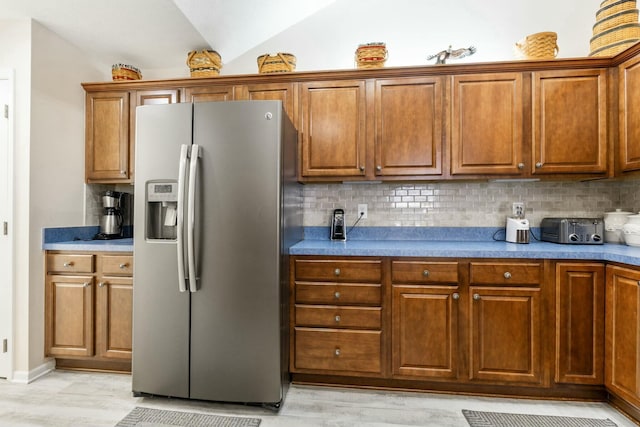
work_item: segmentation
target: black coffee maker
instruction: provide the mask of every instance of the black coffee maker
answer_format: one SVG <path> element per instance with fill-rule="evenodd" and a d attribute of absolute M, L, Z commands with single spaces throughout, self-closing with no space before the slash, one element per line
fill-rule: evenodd
<path fill-rule="evenodd" d="M 102 197 L 103 209 L 103 214 L 100 220 L 100 232 L 94 237 L 97 239 L 117 239 L 125 237 L 123 233 L 123 202 L 126 198 L 127 193 L 112 191 L 106 191 Z"/>

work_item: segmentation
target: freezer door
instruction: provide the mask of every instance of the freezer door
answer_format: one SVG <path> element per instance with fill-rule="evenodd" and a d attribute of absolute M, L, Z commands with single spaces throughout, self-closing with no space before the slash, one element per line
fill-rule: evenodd
<path fill-rule="evenodd" d="M 196 235 L 200 236 L 197 261 L 199 274 L 198 290 L 192 294 L 191 365 L 191 397 L 197 399 L 237 402 L 278 402 L 282 399 L 280 314 L 281 292 L 279 280 L 280 260 L 280 218 L 281 104 L 277 102 L 226 102 L 194 104 L 194 143 L 200 146 L 198 218 L 196 222 Z"/>
<path fill-rule="evenodd" d="M 189 341 L 190 305 L 189 292 L 180 292 L 177 269 L 177 249 L 175 235 L 169 232 L 171 220 L 165 216 L 175 217 L 175 212 L 166 213 L 171 203 L 148 200 L 148 193 L 155 182 L 161 186 L 157 196 L 161 196 L 162 188 L 168 189 L 178 181 L 178 170 L 181 145 L 190 145 L 192 133 L 192 104 L 174 104 L 169 105 L 154 105 L 138 107 L 136 111 L 136 162 L 134 249 L 133 342 L 132 387 L 134 392 L 185 398 L 189 396 Z M 162 218 L 150 218 L 151 208 L 157 208 Z"/>

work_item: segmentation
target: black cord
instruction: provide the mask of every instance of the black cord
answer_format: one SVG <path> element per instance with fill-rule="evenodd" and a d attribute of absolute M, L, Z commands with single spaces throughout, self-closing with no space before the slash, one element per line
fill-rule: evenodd
<path fill-rule="evenodd" d="M 351 227 L 346 233 L 346 235 L 348 235 L 358 223 L 363 217 L 365 215 L 362 213 L 360 213 L 360 215 L 353 225 Z"/>

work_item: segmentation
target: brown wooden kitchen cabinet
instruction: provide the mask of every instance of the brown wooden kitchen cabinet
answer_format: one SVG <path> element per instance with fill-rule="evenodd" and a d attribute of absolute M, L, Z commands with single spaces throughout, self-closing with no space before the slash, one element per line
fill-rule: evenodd
<path fill-rule="evenodd" d="M 86 92 L 85 145 L 85 179 L 87 183 L 133 183 L 134 179 L 135 154 L 135 108 L 140 105 L 177 103 L 181 97 L 178 89 L 151 89 L 132 91 L 125 90 L 109 92 L 93 91 Z"/>
<path fill-rule="evenodd" d="M 59 251 L 46 251 L 45 312 L 45 355 L 56 358 L 56 366 L 64 368 L 130 371 L 132 344 L 132 324 L 133 256 L 129 253 L 82 253 Z"/>
<path fill-rule="evenodd" d="M 532 73 L 533 120 L 532 129 L 533 152 L 530 171 L 532 175 L 551 174 L 588 174 L 605 175 L 608 170 L 607 155 L 607 69 L 585 69 L 583 70 L 557 70 L 536 72 Z"/>
<path fill-rule="evenodd" d="M 606 336 L 605 359 L 605 384 L 610 393 L 623 400 L 628 404 L 635 405 L 636 415 L 640 404 L 640 380 L 638 374 L 640 370 L 640 269 L 608 265 L 606 269 L 606 317 L 605 330 Z"/>
<path fill-rule="evenodd" d="M 640 104 L 637 99 L 640 99 L 640 55 L 636 55 L 635 57 L 626 61 L 618 66 L 618 79 L 619 89 L 618 93 L 619 107 L 619 128 L 618 161 L 617 170 L 618 174 L 640 170 Z"/>
<path fill-rule="evenodd" d="M 576 262 L 559 262 L 555 264 L 556 298 L 556 311 L 555 382 L 559 383 L 603 385 L 604 381 L 604 346 L 605 286 L 605 267 L 603 263 Z"/>
<path fill-rule="evenodd" d="M 530 262 L 472 261 L 469 267 L 469 325 L 470 381 L 480 381 L 542 384 L 545 379 L 543 368 L 543 358 L 542 327 L 544 318 L 541 313 L 541 286 L 543 282 L 543 264 L 538 262 Z"/>
<path fill-rule="evenodd" d="M 392 296 L 392 373 L 395 378 L 435 379 L 456 380 L 460 372 L 460 345 L 459 322 L 461 306 L 465 302 L 461 298 L 458 269 L 458 263 L 454 261 L 443 262 L 422 260 L 393 260 L 391 264 Z"/>
<path fill-rule="evenodd" d="M 294 373 L 320 374 L 355 376 L 381 376 L 384 368 L 382 320 L 382 261 L 378 259 L 332 259 L 298 258 L 293 263 L 294 275 L 292 290 L 290 371 Z"/>

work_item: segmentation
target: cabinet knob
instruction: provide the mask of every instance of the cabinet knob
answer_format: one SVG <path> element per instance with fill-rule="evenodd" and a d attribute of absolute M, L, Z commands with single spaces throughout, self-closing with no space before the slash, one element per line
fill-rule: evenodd
<path fill-rule="evenodd" d="M 382 166 L 381 165 L 377 165 L 376 168 L 377 171 L 381 171 L 382 170 Z"/>
<path fill-rule="evenodd" d="M 423 274 L 422 272 L 423 277 L 428 277 L 430 273 L 429 270 L 423 270 Z"/>
<path fill-rule="evenodd" d="M 452 294 L 452 299 L 455 300 L 459 300 L 460 296 L 459 293 L 456 292 Z"/>
<path fill-rule="evenodd" d="M 72 267 L 74 265 L 73 261 L 68 261 L 70 262 L 64 262 L 63 266 L 66 267 Z"/>
<path fill-rule="evenodd" d="M 336 315 L 335 318 L 335 322 L 338 323 L 341 321 L 341 317 L 340 315 Z"/>
<path fill-rule="evenodd" d="M 87 288 L 88 287 L 92 284 L 89 282 L 85 282 L 83 285 L 83 287 Z"/>
<path fill-rule="evenodd" d="M 123 170 L 121 170 L 120 173 L 121 175 L 125 175 L 126 172 Z"/>
<path fill-rule="evenodd" d="M 336 357 L 340 356 L 341 352 L 340 348 L 335 348 L 334 353 Z"/>
<path fill-rule="evenodd" d="M 506 279 L 510 279 L 512 276 L 510 272 L 508 271 L 504 273 L 504 278 Z"/>
<path fill-rule="evenodd" d="M 359 168 L 360 172 L 364 173 L 365 169 L 365 166 L 360 166 Z"/>
<path fill-rule="evenodd" d="M 339 299 L 340 297 L 340 292 L 336 291 L 334 294 L 335 299 Z"/>
<path fill-rule="evenodd" d="M 127 263 L 121 263 L 123 264 L 119 264 L 119 268 L 122 269 L 123 269 L 127 268 L 129 264 Z"/>
<path fill-rule="evenodd" d="M 536 162 L 535 167 L 537 168 L 541 168 L 543 165 L 543 163 L 541 162 Z"/>
<path fill-rule="evenodd" d="M 339 276 L 341 273 L 341 272 L 340 268 L 336 268 L 334 271 L 335 276 Z"/>
<path fill-rule="evenodd" d="M 105 286 L 105 282 L 101 282 L 97 285 L 100 287 L 104 287 Z"/>
<path fill-rule="evenodd" d="M 480 295 L 476 293 L 474 294 L 473 295 L 473 299 L 477 301 L 481 299 Z"/>
<path fill-rule="evenodd" d="M 524 165 L 525 167 L 524 163 L 519 163 L 517 166 L 517 168 L 521 170 L 524 169 Z"/>

